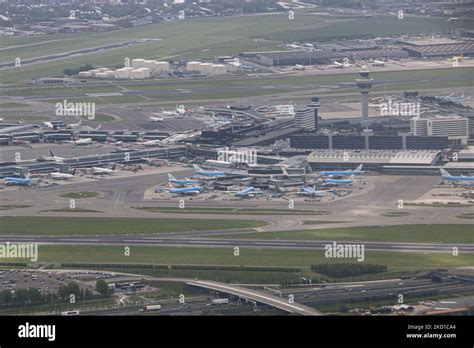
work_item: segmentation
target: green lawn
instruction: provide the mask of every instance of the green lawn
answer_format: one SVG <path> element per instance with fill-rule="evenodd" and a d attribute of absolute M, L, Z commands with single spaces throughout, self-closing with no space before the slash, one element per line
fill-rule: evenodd
<path fill-rule="evenodd" d="M 39 245 L 39 262 L 69 263 L 78 262 L 96 263 L 161 264 L 209 265 L 258 266 L 271 266 L 309 267 L 313 264 L 320 263 L 351 262 L 346 259 L 329 259 L 324 257 L 324 250 L 281 250 L 240 248 L 240 255 L 235 257 L 233 247 L 223 248 L 150 247 L 142 246 L 130 246 L 130 256 L 124 256 L 124 246 L 75 246 Z M 419 269 L 424 268 L 472 266 L 474 262 L 474 254 L 461 254 L 455 257 L 448 254 L 432 253 L 365 252 L 365 263 L 380 264 L 408 270 L 414 268 Z"/>
<path fill-rule="evenodd" d="M 23 108 L 30 107 L 31 105 L 19 103 L 9 102 L 11 103 L 0 103 L 0 109 L 5 108 Z"/>
<path fill-rule="evenodd" d="M 81 192 L 71 192 L 65 193 L 60 195 L 60 197 L 71 198 L 79 198 L 77 199 L 84 198 L 93 198 L 98 196 L 98 193 L 96 192 L 88 191 L 85 191 Z"/>
<path fill-rule="evenodd" d="M 261 232 L 241 234 L 233 234 L 231 238 L 252 239 L 270 239 L 315 240 L 328 240 L 333 241 L 337 240 L 358 241 L 381 241 L 404 242 L 437 243 L 474 243 L 474 236 L 472 224 L 438 224 L 428 225 L 405 225 L 383 226 L 358 227 L 310 230 L 293 231 L 277 232 Z"/>
<path fill-rule="evenodd" d="M 112 234 L 116 235 L 135 234 L 152 234 L 170 232 L 178 232 L 238 228 L 246 228 L 257 227 L 266 225 L 266 222 L 253 220 L 231 220 L 215 219 L 211 220 L 199 219 L 157 219 L 135 218 L 102 218 L 80 217 L 0 217 L 1 234 L 6 235 L 10 234 L 15 235 L 103 235 Z"/>
<path fill-rule="evenodd" d="M 116 120 L 116 118 L 112 116 L 107 114 L 103 114 L 99 113 L 100 114 L 96 114 L 94 118 L 90 121 L 101 123 L 106 122 L 111 122 Z M 86 120 L 90 120 L 89 117 L 90 116 L 82 116 L 82 119 Z"/>

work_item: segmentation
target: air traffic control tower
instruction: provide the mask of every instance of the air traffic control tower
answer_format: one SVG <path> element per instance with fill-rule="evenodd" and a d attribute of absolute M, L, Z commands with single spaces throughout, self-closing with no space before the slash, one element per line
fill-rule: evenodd
<path fill-rule="evenodd" d="M 362 98 L 361 104 L 362 108 L 362 127 L 366 127 L 370 124 L 369 117 L 369 108 L 368 95 L 372 87 L 374 80 L 369 77 L 369 72 L 366 66 L 363 66 L 360 72 L 360 78 L 356 79 L 357 86 L 361 94 Z"/>

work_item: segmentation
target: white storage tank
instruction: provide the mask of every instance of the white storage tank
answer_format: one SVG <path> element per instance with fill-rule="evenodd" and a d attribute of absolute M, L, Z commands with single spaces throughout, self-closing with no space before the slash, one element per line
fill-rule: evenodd
<path fill-rule="evenodd" d="M 140 59 L 133 59 L 131 62 L 131 67 L 135 68 L 139 68 L 144 67 L 144 65 L 145 59 L 144 59 L 138 58 Z"/>
<path fill-rule="evenodd" d="M 89 71 L 81 71 L 83 72 L 79 72 L 79 77 L 91 77 L 92 75 L 93 74 Z"/>
<path fill-rule="evenodd" d="M 115 71 L 115 78 L 120 79 L 126 79 L 130 78 L 130 71 L 125 69 L 126 68 L 122 68 Z"/>
<path fill-rule="evenodd" d="M 89 71 L 91 74 L 91 76 L 95 77 L 97 73 L 98 74 L 100 71 L 97 69 L 92 69 L 94 70 L 89 70 Z"/>
<path fill-rule="evenodd" d="M 155 72 L 160 73 L 165 73 L 169 72 L 170 68 L 170 66 L 169 62 L 161 61 L 156 61 L 155 64 Z"/>
<path fill-rule="evenodd" d="M 227 73 L 227 70 L 225 65 L 219 64 L 214 64 L 212 67 L 212 75 L 222 75 Z"/>
<path fill-rule="evenodd" d="M 187 71 L 200 71 L 200 67 L 202 63 L 197 61 L 192 61 L 187 63 L 186 68 Z"/>
<path fill-rule="evenodd" d="M 105 79 L 109 77 L 108 73 L 104 72 L 100 72 L 96 74 L 95 77 Z"/>
<path fill-rule="evenodd" d="M 131 76 L 132 79 L 140 79 L 149 78 L 150 76 L 150 69 L 146 68 L 140 68 L 132 71 L 130 76 Z"/>
<path fill-rule="evenodd" d="M 200 65 L 200 69 L 199 69 L 203 75 L 207 75 L 212 73 L 213 68 L 213 64 L 211 63 L 203 63 Z"/>

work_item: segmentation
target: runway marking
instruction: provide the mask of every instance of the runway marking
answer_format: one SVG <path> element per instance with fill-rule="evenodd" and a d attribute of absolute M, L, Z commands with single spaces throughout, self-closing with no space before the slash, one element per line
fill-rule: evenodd
<path fill-rule="evenodd" d="M 270 242 L 266 243 L 257 243 L 259 242 L 255 243 L 255 245 L 284 245 L 282 246 L 289 245 L 296 245 L 296 243 L 286 243 L 282 242 L 285 244 L 279 243 L 274 243 Z"/>
<path fill-rule="evenodd" d="M 229 244 L 229 242 L 225 242 L 209 241 L 189 241 L 189 243 L 196 244 Z"/>
<path fill-rule="evenodd" d="M 58 239 L 61 241 L 74 241 L 85 242 L 83 241 L 90 242 L 99 242 L 99 239 Z"/>

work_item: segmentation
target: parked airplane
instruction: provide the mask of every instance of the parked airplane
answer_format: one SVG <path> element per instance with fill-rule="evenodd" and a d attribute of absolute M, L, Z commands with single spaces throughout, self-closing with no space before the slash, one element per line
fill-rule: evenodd
<path fill-rule="evenodd" d="M 52 156 L 41 156 L 39 159 L 39 160 L 44 161 L 48 161 L 63 162 L 66 158 L 55 156 L 52 151 L 51 149 L 50 151 L 50 155 Z"/>
<path fill-rule="evenodd" d="M 73 136 L 73 140 L 71 141 L 66 141 L 66 143 L 70 143 L 77 146 L 89 145 L 93 142 L 91 138 L 87 138 L 77 139 Z"/>
<path fill-rule="evenodd" d="M 300 195 L 302 195 L 314 197 L 323 197 L 330 191 L 324 191 L 316 190 L 315 187 L 303 187 L 300 192 L 297 193 Z"/>
<path fill-rule="evenodd" d="M 163 122 L 164 120 L 164 118 L 160 117 L 155 117 L 151 116 L 150 118 L 149 116 L 149 120 L 155 122 Z"/>
<path fill-rule="evenodd" d="M 262 194 L 264 193 L 260 191 L 256 191 L 256 190 L 253 186 L 249 186 L 240 191 L 227 191 L 227 193 L 233 193 L 234 195 L 235 196 L 243 198 L 254 197 L 257 195 Z"/>
<path fill-rule="evenodd" d="M 468 101 L 472 98 L 469 96 L 466 97 L 463 93 L 463 95 L 457 96 L 455 94 L 451 94 L 447 96 L 435 96 L 435 99 L 439 101 L 446 102 L 451 102 L 456 104 L 460 104 L 465 101 Z"/>
<path fill-rule="evenodd" d="M 198 194 L 204 190 L 205 190 L 205 187 L 201 186 L 191 186 L 193 187 L 175 188 L 165 188 L 159 187 L 155 189 L 155 193 L 157 193 L 161 191 L 166 191 L 173 194 L 187 195 L 192 194 Z"/>
<path fill-rule="evenodd" d="M 79 120 L 79 122 L 74 124 L 69 124 L 67 125 L 67 129 L 74 129 L 80 127 L 82 123 L 82 120 Z"/>
<path fill-rule="evenodd" d="M 385 66 L 385 62 L 380 60 L 374 60 L 372 64 L 372 66 L 377 67 L 383 67 Z"/>
<path fill-rule="evenodd" d="M 365 173 L 362 171 L 363 164 L 360 164 L 356 169 L 352 170 L 339 171 L 335 170 L 333 171 L 323 171 L 319 172 L 319 174 L 324 176 L 327 175 L 360 175 L 361 173 Z"/>
<path fill-rule="evenodd" d="M 456 182 L 469 181 L 474 181 L 474 176 L 462 176 L 464 175 L 458 176 L 454 176 L 450 174 L 444 169 L 440 169 L 441 175 L 441 177 L 445 180 Z"/>
<path fill-rule="evenodd" d="M 68 180 L 75 177 L 75 168 L 72 173 L 72 174 L 67 173 L 53 172 L 49 175 L 52 179 L 59 180 Z"/>
<path fill-rule="evenodd" d="M 92 174 L 96 175 L 107 174 L 111 174 L 116 172 L 115 167 L 116 169 L 116 165 L 114 165 L 112 169 L 108 168 L 96 167 L 92 167 Z"/>
<path fill-rule="evenodd" d="M 193 166 L 194 170 L 194 173 L 199 175 L 206 176 L 225 176 L 226 174 L 226 172 L 222 171 L 206 171 L 201 168 L 197 165 L 194 164 Z"/>
<path fill-rule="evenodd" d="M 28 174 L 26 177 L 7 177 L 3 178 L 5 184 L 8 185 L 28 186 L 31 184 L 32 179 L 31 179 Z"/>
<path fill-rule="evenodd" d="M 30 141 L 18 139 L 14 139 L 13 142 L 14 145 L 20 145 L 26 148 L 32 148 L 31 143 Z"/>
<path fill-rule="evenodd" d="M 146 147 L 152 147 L 157 146 L 164 145 L 162 140 L 152 140 L 148 141 L 145 141 L 138 144 L 141 145 L 142 145 Z"/>
<path fill-rule="evenodd" d="M 347 59 L 344 59 L 342 63 L 341 63 L 337 61 L 333 61 L 334 67 L 339 68 L 348 68 L 353 66 L 355 64 L 350 64 Z"/>
<path fill-rule="evenodd" d="M 323 177 L 322 181 L 324 186 L 331 186 L 344 185 L 351 184 L 355 182 L 355 178 L 353 174 L 352 174 L 349 179 L 324 179 Z"/>
<path fill-rule="evenodd" d="M 172 174 L 168 173 L 168 182 L 174 184 L 178 184 L 183 186 L 186 185 L 197 185 L 201 182 L 199 180 L 185 179 L 176 179 Z"/>

